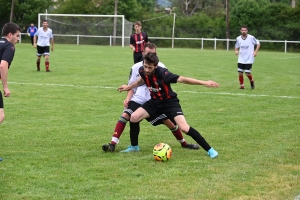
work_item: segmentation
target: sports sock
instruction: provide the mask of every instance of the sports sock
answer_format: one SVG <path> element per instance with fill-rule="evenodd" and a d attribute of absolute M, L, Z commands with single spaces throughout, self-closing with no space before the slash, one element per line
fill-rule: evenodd
<path fill-rule="evenodd" d="M 111 144 L 115 144 L 114 145 L 118 143 L 119 141 L 119 139 L 121 135 L 125 128 L 126 124 L 128 121 L 127 119 L 122 116 L 121 116 L 118 121 L 115 127 L 114 133 L 111 140 Z"/>
<path fill-rule="evenodd" d="M 201 135 L 199 132 L 191 127 L 190 128 L 187 134 L 188 135 L 192 137 L 204 150 L 208 151 L 211 147 L 207 142 Z"/>
<path fill-rule="evenodd" d="M 49 60 L 45 60 L 45 63 L 46 71 L 50 70 L 49 69 Z"/>
<path fill-rule="evenodd" d="M 252 81 L 253 81 L 253 79 L 252 74 L 246 74 L 249 80 Z"/>
<path fill-rule="evenodd" d="M 243 76 L 239 76 L 239 81 L 241 86 L 244 86 L 244 80 Z"/>
<path fill-rule="evenodd" d="M 40 70 L 40 60 L 38 60 L 36 61 L 37 69 L 38 70 Z"/>
<path fill-rule="evenodd" d="M 139 124 L 141 123 L 137 122 L 139 123 L 134 123 L 130 122 L 130 134 L 131 146 L 137 146 L 138 144 L 138 138 L 140 130 L 140 126 Z"/>
<path fill-rule="evenodd" d="M 175 137 L 181 144 L 181 146 L 186 146 L 187 144 L 187 143 L 183 137 L 182 133 L 179 128 L 177 124 L 175 127 L 176 128 L 170 129 Z"/>

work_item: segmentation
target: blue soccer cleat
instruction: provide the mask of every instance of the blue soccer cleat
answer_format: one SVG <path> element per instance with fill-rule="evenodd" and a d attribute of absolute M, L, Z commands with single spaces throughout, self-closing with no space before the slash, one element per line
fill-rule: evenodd
<path fill-rule="evenodd" d="M 217 157 L 218 156 L 218 152 L 216 151 L 212 148 L 211 147 L 208 151 L 208 154 L 212 159 Z"/>
<path fill-rule="evenodd" d="M 127 146 L 129 147 L 125 150 L 121 151 L 122 152 L 128 153 L 129 152 L 136 152 L 140 151 L 140 149 L 138 145 L 136 146 Z"/>

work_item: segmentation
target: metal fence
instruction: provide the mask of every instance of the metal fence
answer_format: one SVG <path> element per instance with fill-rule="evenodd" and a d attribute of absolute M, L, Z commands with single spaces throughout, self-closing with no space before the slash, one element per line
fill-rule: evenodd
<path fill-rule="evenodd" d="M 184 41 L 187 45 L 190 40 L 193 44 L 193 48 L 207 49 L 211 49 L 216 50 L 220 49 L 229 51 L 230 49 L 234 49 L 235 39 L 229 39 L 207 38 L 183 38 L 161 37 L 149 37 L 150 41 L 156 44 L 164 40 L 164 47 L 176 48 L 175 47 L 181 48 L 180 41 Z M 113 36 L 106 36 L 84 35 L 72 35 L 58 34 L 54 34 L 55 39 L 55 43 L 62 44 L 74 44 L 78 45 L 83 44 L 98 45 L 117 46 L 121 46 L 122 37 L 120 36 L 115 37 L 116 39 L 115 44 L 113 44 Z M 284 51 L 285 53 L 290 52 L 300 52 L 300 41 L 294 41 L 282 40 L 284 41 L 276 40 L 259 40 L 262 44 L 267 42 L 269 47 L 274 47 L 269 50 Z M 22 33 L 20 39 L 19 43 L 25 42 L 29 42 L 29 38 L 26 33 Z M 129 37 L 125 37 L 125 45 L 129 45 Z"/>

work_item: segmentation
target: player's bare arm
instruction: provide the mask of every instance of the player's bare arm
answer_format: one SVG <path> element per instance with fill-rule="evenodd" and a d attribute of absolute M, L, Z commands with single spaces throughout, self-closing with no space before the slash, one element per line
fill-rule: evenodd
<path fill-rule="evenodd" d="M 128 105 L 128 104 L 134 93 L 134 92 L 132 89 L 128 91 L 127 94 L 126 98 L 123 102 L 125 108 L 126 107 L 127 109 Z"/>
<path fill-rule="evenodd" d="M 130 48 L 134 51 L 135 51 L 135 47 L 131 44 L 130 43 Z"/>
<path fill-rule="evenodd" d="M 8 67 L 9 65 L 7 61 L 3 60 L 1 60 L 0 67 L 0 71 L 1 79 L 3 87 L 4 95 L 5 97 L 9 97 L 10 96 L 10 92 L 8 88 Z"/>
<path fill-rule="evenodd" d="M 254 58 L 256 56 L 259 49 L 261 45 L 262 44 L 257 44 L 256 47 L 256 49 L 253 54 Z"/>
<path fill-rule="evenodd" d="M 51 51 L 54 51 L 54 40 L 55 39 L 51 38 Z"/>
<path fill-rule="evenodd" d="M 238 55 L 239 53 L 239 49 L 237 48 L 235 48 L 235 55 Z"/>
<path fill-rule="evenodd" d="M 127 85 L 123 85 L 118 88 L 118 90 L 119 92 L 126 91 L 130 90 L 136 87 L 143 85 L 144 83 L 143 79 L 141 77 L 138 79 L 130 85 L 129 86 Z"/>
<path fill-rule="evenodd" d="M 184 83 L 184 84 L 199 85 L 203 85 L 207 87 L 219 87 L 219 84 L 213 81 L 209 80 L 210 81 L 205 81 L 192 78 L 180 76 L 179 77 L 177 80 L 177 82 Z"/>

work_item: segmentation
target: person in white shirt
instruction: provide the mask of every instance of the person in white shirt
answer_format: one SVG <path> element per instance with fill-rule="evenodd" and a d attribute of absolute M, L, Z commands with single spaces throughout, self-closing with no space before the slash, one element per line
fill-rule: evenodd
<path fill-rule="evenodd" d="M 34 48 L 37 48 L 37 54 L 36 52 L 37 58 L 36 64 L 37 66 L 37 71 L 40 71 L 40 62 L 41 56 L 44 56 L 45 58 L 45 62 L 46 72 L 51 72 L 50 69 L 49 57 L 50 53 L 50 40 L 51 42 L 51 51 L 54 51 L 54 40 L 52 31 L 49 27 L 48 29 L 48 22 L 47 20 L 43 20 L 42 25 L 42 27 L 38 29 L 34 36 Z"/>
<path fill-rule="evenodd" d="M 245 72 L 246 75 L 250 81 L 251 88 L 254 89 L 255 87 L 254 81 L 253 77 L 251 73 L 252 65 L 254 61 L 254 57 L 256 56 L 258 51 L 260 47 L 260 42 L 253 36 L 249 34 L 248 35 L 248 30 L 247 26 L 242 26 L 240 31 L 241 35 L 236 38 L 235 50 L 235 54 L 238 55 L 238 73 L 240 85 L 240 89 L 244 89 L 244 82 L 243 73 Z"/>
<path fill-rule="evenodd" d="M 150 94 L 149 90 L 145 85 L 137 87 L 132 90 L 128 91 L 126 99 L 124 101 L 124 106 L 125 108 L 115 127 L 115 129 L 110 143 L 102 146 L 103 151 L 108 152 L 115 152 L 115 146 L 119 143 L 119 139 L 121 135 L 125 128 L 126 124 L 130 119 L 131 114 L 143 104 L 150 99 Z M 169 128 L 175 137 L 180 143 L 183 148 L 194 149 L 199 149 L 199 145 L 195 144 L 190 144 L 186 142 L 180 130 L 177 125 L 176 125 L 163 114 L 164 115 L 156 116 L 151 118 L 145 119 L 149 122 L 154 126 L 164 124 Z M 131 145 L 129 145 L 127 149 L 121 152 L 136 152 L 140 150 L 138 143 L 138 137 L 140 130 L 139 123 L 130 123 L 130 135 Z M 128 84 L 135 82 L 139 77 L 139 68 L 143 66 L 143 60 L 133 65 L 130 72 L 129 80 Z M 156 53 L 156 46 L 152 43 L 146 43 L 143 54 L 150 52 Z M 165 69 L 165 65 L 159 61 L 159 66 L 164 67 Z"/>

